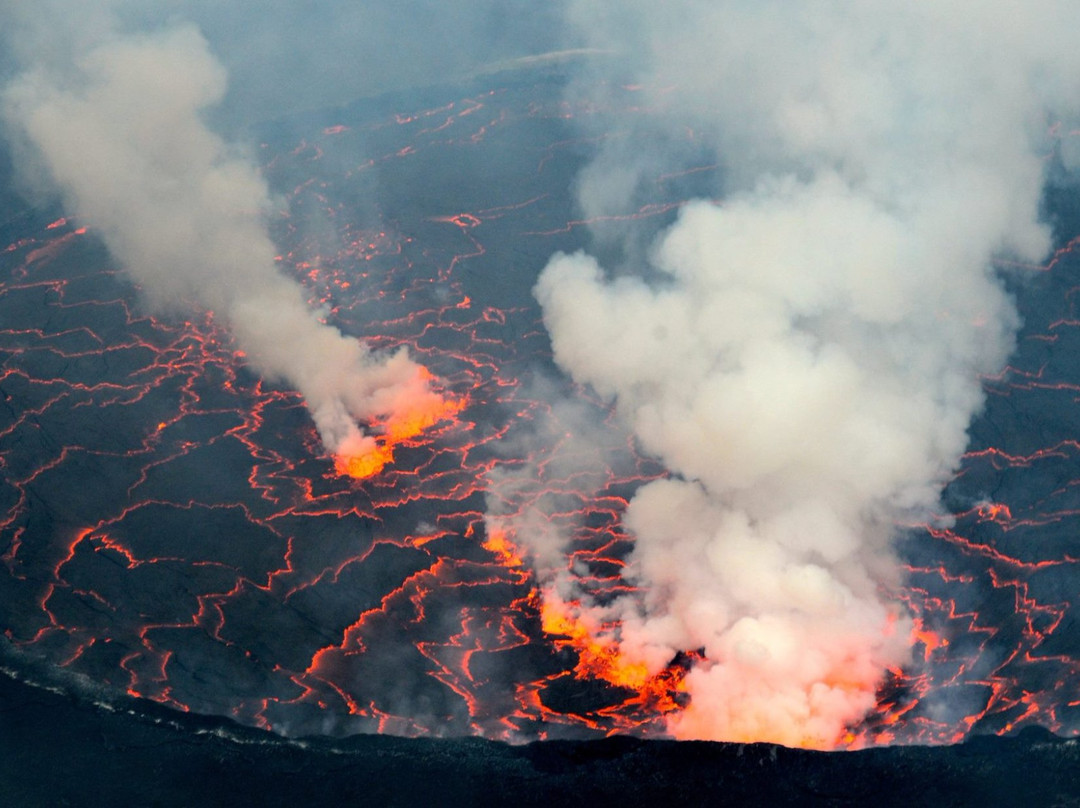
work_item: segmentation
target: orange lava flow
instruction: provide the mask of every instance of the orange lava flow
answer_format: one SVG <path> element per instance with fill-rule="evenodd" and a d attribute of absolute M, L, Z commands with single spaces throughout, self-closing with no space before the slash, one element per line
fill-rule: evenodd
<path fill-rule="evenodd" d="M 633 659 L 623 653 L 614 637 L 602 635 L 590 616 L 582 613 L 577 602 L 563 600 L 552 587 L 541 593 L 534 589 L 532 597 L 539 607 L 542 630 L 556 646 L 572 648 L 579 658 L 573 672 L 576 678 L 603 681 L 613 686 L 637 692 L 624 703 L 636 705 L 651 715 L 661 715 L 683 709 L 686 704 L 684 679 L 687 669 L 673 664 L 653 674 L 643 661 Z M 487 538 L 481 546 L 495 555 L 501 564 L 508 569 L 517 569 L 526 565 L 524 554 L 503 529 L 489 525 Z"/>
<path fill-rule="evenodd" d="M 359 479 L 369 478 L 381 472 L 384 467 L 393 460 L 393 445 L 389 443 L 376 443 L 371 450 L 361 454 L 339 455 L 335 456 L 335 469 L 339 474 Z"/>
<path fill-rule="evenodd" d="M 510 568 L 517 568 L 524 565 L 524 561 L 515 545 L 509 540 L 504 532 L 497 530 L 492 530 L 481 546 L 495 555 L 503 566 Z"/>
<path fill-rule="evenodd" d="M 935 650 L 941 647 L 947 647 L 949 643 L 948 639 L 933 631 L 923 626 L 922 621 L 917 618 L 913 622 L 911 631 L 910 642 L 913 647 L 920 642 L 924 648 L 924 657 L 926 661 L 929 661 Z"/>
<path fill-rule="evenodd" d="M 589 619 L 576 612 L 576 603 L 563 601 L 554 591 L 544 592 L 541 605 L 542 627 L 545 633 L 553 636 L 557 645 L 568 645 L 577 652 L 579 659 L 574 672 L 577 677 L 601 680 L 618 687 L 635 691 L 639 694 L 635 700 L 662 714 L 683 709 L 684 705 L 676 696 L 687 691 L 684 682 L 685 670 L 670 667 L 653 674 L 644 662 L 634 660 L 624 655 L 614 638 L 600 635 Z"/>
<path fill-rule="evenodd" d="M 397 446 L 416 437 L 439 422 L 453 418 L 467 405 L 464 398 L 442 396 L 432 393 L 390 415 L 374 426 L 381 435 L 370 443 L 367 449 L 359 453 L 337 454 L 334 459 L 336 471 L 340 474 L 359 479 L 369 478 L 378 474 L 394 459 L 394 451 Z M 425 378 L 430 378 L 430 374 L 426 374 Z"/>

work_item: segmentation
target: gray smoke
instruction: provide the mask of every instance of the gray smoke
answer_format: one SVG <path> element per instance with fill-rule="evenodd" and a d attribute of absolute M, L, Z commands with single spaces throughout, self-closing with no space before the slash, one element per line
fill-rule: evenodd
<path fill-rule="evenodd" d="M 375 440 L 357 424 L 377 416 L 421 420 L 442 403 L 429 386 L 428 375 L 403 352 L 375 356 L 362 344 L 323 322 L 306 303 L 300 286 L 279 272 L 265 222 L 272 209 L 271 196 L 253 161 L 238 147 L 228 143 L 208 127 L 203 116 L 224 98 L 227 75 L 199 31 L 189 23 L 173 23 L 150 30 L 129 30 L 114 11 L 123 4 L 56 2 L 29 9 L 13 4 L 4 11 L 12 27 L 7 30 L 23 69 L 2 91 L 2 115 L 10 134 L 23 146 L 24 153 L 59 190 L 67 209 L 99 235 L 157 308 L 210 308 L 228 328 L 256 372 L 296 387 L 305 398 L 327 450 L 351 456 L 371 451 Z"/>
<path fill-rule="evenodd" d="M 884 671 L 907 660 L 910 622 L 889 594 L 900 576 L 888 542 L 897 522 L 932 519 L 940 493 L 966 447 L 968 422 L 984 401 L 979 378 L 1004 366 L 1019 319 L 990 265 L 999 252 L 1038 261 L 1049 248 L 1048 230 L 1038 219 L 1051 113 L 1073 109 L 1080 98 L 1080 54 L 1072 40 L 1080 12 L 1073 3 L 694 2 L 605 4 L 581 0 L 571 10 L 589 45 L 630 55 L 616 75 L 582 77 L 577 94 L 626 82 L 640 86 L 650 115 L 636 117 L 630 137 L 603 153 L 581 179 L 581 201 L 587 215 L 625 211 L 665 159 L 644 144 L 692 140 L 721 164 L 723 202 L 693 201 L 655 244 L 642 271 L 606 272 L 589 254 L 555 255 L 535 286 L 560 367 L 613 402 L 646 451 L 663 460 L 673 474 L 638 491 L 624 519 L 636 540 L 629 575 L 645 592 L 604 607 L 582 603 L 593 625 L 615 620 L 621 652 L 658 670 L 679 650 L 705 649 L 706 660 L 689 674 L 690 707 L 670 721 L 676 736 L 831 747 L 873 707 Z"/>
<path fill-rule="evenodd" d="M 1038 211 L 1045 165 L 1047 114 L 1065 114 L 1080 97 L 1080 51 L 1073 44 L 1080 8 L 1067 1 L 913 3 L 747 0 L 538 4 L 515 0 L 306 4 L 293 0 L 244 5 L 181 0 L 157 3 L 0 0 L 4 127 L 74 215 L 94 229 L 157 307 L 214 309 L 257 371 L 300 390 L 329 450 L 362 454 L 374 441 L 357 424 L 375 416 L 415 419 L 442 405 L 422 370 L 403 353 L 379 357 L 324 323 L 306 306 L 301 288 L 278 272 L 264 222 L 274 203 L 251 158 L 207 122 L 237 127 L 249 120 L 469 73 L 489 62 L 567 46 L 623 54 L 578 77 L 576 97 L 604 102 L 605 89 L 633 82 L 650 114 L 634 116 L 578 181 L 584 214 L 625 213 L 659 171 L 685 168 L 684 155 L 708 151 L 721 168 L 716 202 L 688 204 L 641 265 L 608 272 L 587 254 L 554 256 L 536 287 L 559 365 L 612 401 L 645 450 L 664 460 L 672 476 L 641 488 L 625 517 L 637 541 L 629 574 L 644 593 L 601 607 L 582 601 L 592 626 L 615 619 L 621 652 L 658 670 L 679 650 L 705 648 L 706 659 L 688 677 L 692 705 L 671 722 L 675 735 L 830 746 L 871 708 L 883 671 L 907 659 L 908 620 L 888 594 L 900 576 L 888 542 L 897 521 L 930 518 L 965 446 L 967 423 L 983 402 L 978 375 L 999 370 L 1010 350 L 1018 318 L 989 264 L 998 252 L 1037 261 L 1049 245 Z M 558 567 L 557 536 L 537 531 L 544 566 Z M 508 495 L 499 521 L 539 511 Z M 514 494 L 526 483 L 510 474 L 502 486 Z M 568 31 L 552 24 L 565 11 Z"/>

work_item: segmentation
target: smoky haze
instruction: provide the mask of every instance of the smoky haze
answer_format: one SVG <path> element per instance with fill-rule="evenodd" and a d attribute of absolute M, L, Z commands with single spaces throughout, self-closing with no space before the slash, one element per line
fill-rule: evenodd
<path fill-rule="evenodd" d="M 576 182 L 585 217 L 632 212 L 659 172 L 686 170 L 703 157 L 720 167 L 709 198 L 685 204 L 675 224 L 641 255 L 633 231 L 605 229 L 602 240 L 623 241 L 627 262 L 606 267 L 590 254 L 555 255 L 539 277 L 536 293 L 560 368 L 610 401 L 644 450 L 664 462 L 671 474 L 638 490 L 623 521 L 636 540 L 629 575 L 639 592 L 601 606 L 575 590 L 542 514 L 510 528 L 594 626 L 609 624 L 622 652 L 658 671 L 680 651 L 705 651 L 687 679 L 691 705 L 670 721 L 676 736 L 832 746 L 873 707 L 884 672 L 908 660 L 910 620 L 892 596 L 901 574 L 889 544 L 897 523 L 936 519 L 939 491 L 957 466 L 983 395 L 978 377 L 1002 368 L 1019 320 L 990 263 L 999 253 L 1038 261 L 1050 244 L 1038 214 L 1049 148 L 1046 126 L 1080 100 L 1080 54 L 1071 41 L 1080 11 L 1070 2 L 909 4 L 737 2 L 604 4 L 583 0 L 544 5 L 496 0 L 305 5 L 292 0 L 229 8 L 210 2 L 48 2 L 0 2 L 5 42 L 2 115 L 28 182 L 56 189 L 70 212 L 98 233 L 153 306 L 170 310 L 213 309 L 256 371 L 300 390 L 328 451 L 362 453 L 375 441 L 361 426 L 375 416 L 422 420 L 442 405 L 425 372 L 404 353 L 377 355 L 319 318 L 298 284 L 279 273 L 266 222 L 279 208 L 237 134 L 251 121 L 470 74 L 500 61 L 576 46 L 619 55 L 579 66 L 570 93 L 575 100 L 610 105 L 606 88 L 634 86 L 650 114 L 631 116 Z"/>
<path fill-rule="evenodd" d="M 278 271 L 266 224 L 275 208 L 266 184 L 243 147 L 222 138 L 206 121 L 214 113 L 234 128 L 243 119 L 347 100 L 358 93 L 377 91 L 389 73 L 399 69 L 398 85 L 476 66 L 476 54 L 469 49 L 480 33 L 508 18 L 504 6 L 476 3 L 477 16 L 438 29 L 450 46 L 431 49 L 429 59 L 416 58 L 433 33 L 406 38 L 410 17 L 396 6 L 314 13 L 294 2 L 225 13 L 213 3 L 166 3 L 149 12 L 137 4 L 48 2 L 33 7 L 12 3 L 1 7 L 14 64 L 2 97 L 6 130 L 19 147 L 27 182 L 56 187 L 67 209 L 98 233 L 157 309 L 209 309 L 227 326 L 256 372 L 295 387 L 303 394 L 327 450 L 350 458 L 373 451 L 376 444 L 357 424 L 377 416 L 414 426 L 436 418 L 442 401 L 430 388 L 427 374 L 403 352 L 376 356 L 323 321 L 305 302 L 301 288 Z M 222 50 L 238 81 L 230 92 L 229 74 L 213 47 Z M 212 45 L 196 23 L 212 31 Z M 481 53 L 512 53 L 493 46 Z"/>
<path fill-rule="evenodd" d="M 528 56 L 567 46 L 560 2 L 538 4 L 513 0 L 465 0 L 451 4 L 420 0 L 407 0 L 354 3 L 338 1 L 314 4 L 293 0 L 277 0 L 256 4 L 224 4 L 207 0 L 165 0 L 148 9 L 147 4 L 113 1 L 118 16 L 133 30 L 151 30 L 168 22 L 183 21 L 197 26 L 209 42 L 211 50 L 228 71 L 229 84 L 223 105 L 212 112 L 214 119 L 228 126 L 351 102 L 360 97 L 458 80 L 492 63 Z"/>
<path fill-rule="evenodd" d="M 706 659 L 687 676 L 691 705 L 669 722 L 675 736 L 831 747 L 872 708 L 885 672 L 907 662 L 911 623 L 892 595 L 900 574 L 888 542 L 897 525 L 935 519 L 940 491 L 965 451 L 968 423 L 984 402 L 979 376 L 1001 370 L 1012 348 L 1018 318 L 990 263 L 997 254 L 1038 262 L 1049 249 L 1048 231 L 1038 216 L 1053 117 L 1071 111 L 1080 97 L 1080 60 L 1067 34 L 1080 20 L 1072 3 L 926 4 L 736 2 L 608 5 L 581 0 L 569 12 L 590 46 L 635 55 L 613 72 L 583 74 L 575 94 L 609 104 L 603 87 L 635 86 L 652 112 L 605 149 L 579 180 L 579 201 L 587 216 L 631 211 L 642 185 L 692 151 L 720 165 L 722 202 L 691 201 L 640 263 L 604 268 L 589 254 L 555 255 L 535 286 L 560 367 L 610 400 L 645 450 L 664 461 L 672 476 L 639 489 L 624 519 L 636 542 L 629 573 L 644 594 L 581 608 L 593 625 L 612 624 L 622 652 L 659 670 L 677 651 L 703 649 Z"/>

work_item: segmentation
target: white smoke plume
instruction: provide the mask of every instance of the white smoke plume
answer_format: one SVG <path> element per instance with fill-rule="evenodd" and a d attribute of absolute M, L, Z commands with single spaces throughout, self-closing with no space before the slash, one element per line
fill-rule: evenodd
<path fill-rule="evenodd" d="M 1073 109 L 1080 98 L 1080 53 L 1072 39 L 1080 12 L 1075 3 L 698 2 L 605 4 L 579 0 L 573 12 L 587 45 L 631 54 L 618 79 L 641 86 L 652 113 L 581 177 L 581 201 L 588 215 L 627 209 L 636 187 L 663 158 L 634 148 L 693 135 L 697 146 L 713 149 L 724 177 L 723 202 L 693 201 L 653 247 L 646 270 L 610 273 L 587 254 L 553 256 L 536 287 L 559 366 L 612 401 L 645 450 L 664 461 L 672 476 L 639 489 L 624 518 L 636 541 L 628 573 L 645 593 L 602 608 L 582 601 L 592 625 L 614 620 L 621 652 L 658 670 L 678 651 L 704 649 L 705 659 L 686 678 L 691 704 L 669 723 L 675 736 L 831 747 L 872 709 L 885 671 L 907 661 L 910 620 L 888 595 L 900 576 L 888 542 L 897 522 L 931 517 L 965 447 L 968 422 L 984 401 L 979 376 L 1000 370 L 1011 350 L 1018 318 L 990 263 L 999 252 L 1038 261 L 1049 249 L 1048 229 L 1038 221 L 1051 113 Z M 589 76 L 577 92 L 606 85 Z"/>
<path fill-rule="evenodd" d="M 60 191 L 67 209 L 97 232 L 154 305 L 164 308 L 208 307 L 226 324 L 255 371 L 293 386 L 304 396 L 326 449 L 349 457 L 374 451 L 375 438 L 364 434 L 357 423 L 377 416 L 420 423 L 438 413 L 443 401 L 429 388 L 429 375 L 403 352 L 374 356 L 364 345 L 324 323 L 306 304 L 301 287 L 278 271 L 265 220 L 272 206 L 269 191 L 253 162 L 207 127 L 203 116 L 224 97 L 227 75 L 196 28 L 178 23 L 146 33 L 127 33 L 112 17 L 107 3 L 55 3 L 7 11 L 8 23 L 22 22 L 24 37 L 19 43 L 25 69 L 2 92 L 2 116 L 13 136 L 23 141 Z"/>

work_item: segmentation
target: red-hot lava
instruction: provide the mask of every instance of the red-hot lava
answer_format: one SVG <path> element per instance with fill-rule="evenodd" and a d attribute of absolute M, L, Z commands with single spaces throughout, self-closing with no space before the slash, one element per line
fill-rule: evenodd
<path fill-rule="evenodd" d="M 5 635 L 13 645 L 101 682 L 181 709 L 214 712 L 284 732 L 458 734 L 520 739 L 615 733 L 663 734 L 665 716 L 687 707 L 683 678 L 696 662 L 691 652 L 657 673 L 619 655 L 616 626 L 594 626 L 575 603 L 563 601 L 509 534 L 485 529 L 487 485 L 494 468 L 544 468 L 546 447 L 525 455 L 526 433 L 566 434 L 558 413 L 525 383 L 550 353 L 530 290 L 536 271 L 554 250 L 576 246 L 565 181 L 581 163 L 561 121 L 577 109 L 535 100 L 531 89 L 491 91 L 419 112 L 322 126 L 299 146 L 267 145 L 266 173 L 278 187 L 291 187 L 290 214 L 279 221 L 280 264 L 303 281 L 313 302 L 346 331 L 385 350 L 404 346 L 444 384 L 441 405 L 371 425 L 375 448 L 363 455 L 325 459 L 298 395 L 255 379 L 210 316 L 181 323 L 144 316 L 92 235 L 63 221 L 12 220 L 0 230 L 0 357 L 2 492 L 0 603 Z M 836 745 L 959 740 L 972 731 L 1004 732 L 1032 723 L 1071 733 L 1080 725 L 1080 640 L 1071 629 L 1074 555 L 1064 534 L 1080 514 L 1072 499 L 1080 449 L 1071 438 L 1041 444 L 1038 430 L 997 449 L 992 422 L 976 432 L 955 497 L 998 479 L 1002 496 L 959 514 L 954 527 L 911 528 L 903 548 L 910 579 L 900 596 L 916 618 L 911 669 L 889 671 L 875 714 Z M 602 595 L 629 589 L 621 575 L 630 544 L 618 521 L 634 486 L 660 473 L 624 436 L 620 458 L 593 484 L 546 470 L 534 506 L 570 526 L 569 568 Z M 1058 347 L 1077 335 L 1072 275 L 1080 272 L 1069 246 L 1042 277 L 1067 288 L 1063 311 L 1030 317 L 1017 368 L 987 385 L 996 398 L 1039 410 L 1047 397 L 1073 402 L 1080 372 L 1055 365 Z M 438 173 L 510 142 L 524 142 L 499 185 L 461 186 L 463 172 Z M 676 194 L 628 217 L 661 219 L 682 201 Z M 382 190 L 379 210 L 357 206 L 377 183 Z M 1051 537 L 1036 549 L 1012 538 Z M 428 193 L 409 208 L 421 177 Z M 676 183 L 659 176 L 658 196 Z"/>
<path fill-rule="evenodd" d="M 405 442 L 418 437 L 426 430 L 440 422 L 450 420 L 465 407 L 465 400 L 460 398 L 431 396 L 420 402 L 407 402 L 383 420 L 374 422 L 373 427 L 379 437 L 352 451 L 343 446 L 334 457 L 335 467 L 339 473 L 358 479 L 368 478 L 381 472 L 386 465 L 393 461 L 395 448 Z M 435 382 L 434 377 L 421 367 L 420 374 L 426 381 Z"/>

